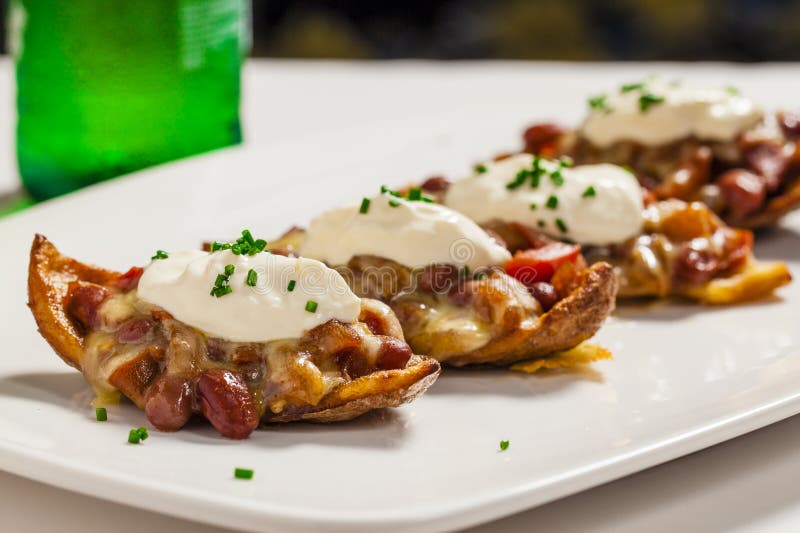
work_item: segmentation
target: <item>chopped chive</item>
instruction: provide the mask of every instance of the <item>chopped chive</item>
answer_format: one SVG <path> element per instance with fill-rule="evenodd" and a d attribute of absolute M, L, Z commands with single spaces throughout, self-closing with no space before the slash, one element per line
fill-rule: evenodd
<path fill-rule="evenodd" d="M 231 252 L 235 255 L 241 255 L 242 253 L 242 247 L 238 242 L 237 244 L 233 244 L 230 248 Z"/>
<path fill-rule="evenodd" d="M 228 276 L 232 275 L 234 273 L 235 267 L 233 264 L 229 264 L 225 266 L 224 271 L 225 275 Z"/>
<path fill-rule="evenodd" d="M 540 219 L 537 222 L 537 226 L 541 228 L 543 228 L 546 226 L 546 222 L 544 220 Z"/>
<path fill-rule="evenodd" d="M 574 161 L 571 157 L 567 156 L 562 156 L 559 161 L 560 166 L 566 168 L 568 168 L 574 166 Z"/>
<path fill-rule="evenodd" d="M 307 312 L 311 312 L 312 313 L 316 312 L 318 305 L 318 303 L 312 300 L 308 300 L 306 304 L 305 309 Z"/>
<path fill-rule="evenodd" d="M 621 168 L 630 174 L 636 175 L 635 174 L 631 167 L 627 165 L 622 165 Z"/>
<path fill-rule="evenodd" d="M 136 430 L 138 434 L 141 441 L 142 441 L 146 440 L 149 436 L 147 429 L 144 427 L 140 427 Z"/>
<path fill-rule="evenodd" d="M 410 188 L 408 196 L 408 200 L 413 201 L 420 201 L 422 198 L 422 190 L 419 188 Z"/>
<path fill-rule="evenodd" d="M 566 225 L 562 219 L 560 218 L 555 218 L 555 223 L 559 230 L 563 233 L 567 233 L 568 229 Z"/>
<path fill-rule="evenodd" d="M 487 171 L 487 167 L 486 166 L 482 164 L 479 164 L 475 166 L 474 169 L 477 174 L 482 174 L 486 172 Z"/>
<path fill-rule="evenodd" d="M 634 90 L 640 90 L 644 88 L 645 84 L 641 82 L 637 83 L 632 83 L 623 85 L 620 89 L 620 93 L 625 93 L 630 92 Z"/>
<path fill-rule="evenodd" d="M 252 236 L 251 232 L 247 229 L 246 229 L 242 231 L 242 236 L 246 242 L 252 246 L 255 245 L 255 240 Z"/>
<path fill-rule="evenodd" d="M 561 187 L 564 183 L 564 179 L 560 169 L 559 169 L 550 174 L 550 178 L 553 184 L 557 187 Z"/>
<path fill-rule="evenodd" d="M 594 187 L 590 185 L 586 188 L 582 194 L 582 197 L 586 198 L 588 197 L 592 197 L 596 196 L 596 191 Z"/>
<path fill-rule="evenodd" d="M 366 198 L 363 198 L 359 209 L 359 213 L 362 214 L 366 214 L 368 211 L 370 204 L 370 199 L 365 197 Z"/>
<path fill-rule="evenodd" d="M 499 446 L 500 444 L 500 450 L 502 451 L 506 451 L 509 447 L 510 442 L 507 440 L 501 440 Z"/>
<path fill-rule="evenodd" d="M 212 288 L 211 295 L 218 298 L 226 295 L 232 293 L 232 288 L 228 285 L 224 285 L 226 286 L 216 287 Z"/>
<path fill-rule="evenodd" d="M 665 102 L 665 97 L 655 95 L 651 93 L 643 93 L 639 98 L 639 105 L 640 111 L 644 112 L 648 109 L 653 105 Z"/>
<path fill-rule="evenodd" d="M 389 206 L 394 207 L 398 207 L 400 204 L 400 202 L 396 200 L 393 199 L 388 201 Z"/>
<path fill-rule="evenodd" d="M 532 210 L 536 210 L 538 206 L 537 205 L 536 203 L 532 203 L 531 205 L 530 203 L 530 209 Z"/>
<path fill-rule="evenodd" d="M 164 259 L 168 258 L 168 254 L 166 251 L 162 250 L 157 250 L 157 251 L 154 256 L 151 257 L 151 260 L 157 260 Z"/>
<path fill-rule="evenodd" d="M 739 89 L 733 86 L 729 85 L 725 87 L 726 92 L 727 92 L 732 95 L 739 95 L 740 93 Z"/>
<path fill-rule="evenodd" d="M 96 419 L 97 421 L 101 421 L 102 422 L 107 421 L 107 412 L 106 408 L 102 407 L 99 407 L 95 409 Z"/>
<path fill-rule="evenodd" d="M 391 189 L 384 185 L 382 185 L 381 188 L 381 193 L 385 194 L 386 193 L 390 194 L 391 196 L 400 197 L 401 197 L 400 193 L 397 191 Z"/>
<path fill-rule="evenodd" d="M 506 184 L 506 189 L 514 189 L 520 187 L 526 181 L 528 177 L 531 173 L 531 171 L 527 169 L 521 169 L 516 175 L 514 180 Z"/>
<path fill-rule="evenodd" d="M 290 280 L 288 284 L 287 289 L 288 292 L 292 292 L 295 288 L 296 284 L 296 280 Z"/>
<path fill-rule="evenodd" d="M 487 276 L 486 272 L 482 271 L 479 271 L 475 273 L 474 278 L 476 280 L 481 280 L 487 277 Z"/>
<path fill-rule="evenodd" d="M 215 252 L 221 250 L 230 249 L 231 247 L 232 246 L 228 243 L 223 243 L 218 241 L 214 241 L 211 246 L 211 252 Z"/>
<path fill-rule="evenodd" d="M 607 95 L 598 95 L 588 99 L 588 104 L 591 109 L 595 110 L 610 111 L 610 109 L 607 104 Z"/>
<path fill-rule="evenodd" d="M 264 250 L 267 245 L 267 241 L 263 239 L 257 239 L 254 244 L 254 247 L 258 253 Z"/>
<path fill-rule="evenodd" d="M 129 432 L 128 439 L 128 443 L 133 444 L 139 444 L 140 442 L 140 436 L 137 429 L 131 429 Z"/>
<path fill-rule="evenodd" d="M 549 209 L 556 209 L 558 205 L 558 198 L 554 195 L 550 195 L 547 200 L 545 206 Z"/>
<path fill-rule="evenodd" d="M 237 479 L 249 480 L 253 478 L 255 472 L 251 469 L 235 468 L 234 473 L 234 477 Z"/>
<path fill-rule="evenodd" d="M 254 269 L 249 269 L 247 274 L 246 283 L 248 286 L 255 287 L 257 283 L 258 274 L 257 273 Z"/>

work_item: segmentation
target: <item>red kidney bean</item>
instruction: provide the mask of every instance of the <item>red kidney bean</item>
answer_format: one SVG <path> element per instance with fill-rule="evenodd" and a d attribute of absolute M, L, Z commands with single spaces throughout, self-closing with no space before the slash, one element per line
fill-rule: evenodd
<path fill-rule="evenodd" d="M 533 154 L 539 154 L 545 146 L 557 140 L 564 132 L 563 128 L 553 123 L 543 123 L 534 125 L 527 128 L 523 134 L 523 138 L 525 145 L 524 151 Z"/>
<path fill-rule="evenodd" d="M 763 143 L 754 146 L 747 150 L 744 155 L 749 167 L 757 174 L 763 177 L 766 186 L 767 192 L 774 192 L 780 187 L 783 175 L 786 170 L 789 163 L 789 157 L 783 152 L 783 145 L 779 146 L 767 143 Z"/>
<path fill-rule="evenodd" d="M 386 370 L 405 368 L 412 354 L 412 350 L 407 343 L 394 337 L 385 336 L 381 338 L 381 346 L 377 360 L 377 365 L 379 369 Z"/>
<path fill-rule="evenodd" d="M 712 279 L 719 269 L 720 265 L 719 259 L 713 254 L 706 250 L 698 250 L 685 245 L 680 251 L 675 259 L 674 270 L 675 276 L 680 280 L 695 284 L 699 284 L 707 282 Z"/>
<path fill-rule="evenodd" d="M 508 247 L 506 242 L 501 235 L 492 229 L 484 228 L 484 230 L 495 243 L 500 246 L 504 248 Z"/>
<path fill-rule="evenodd" d="M 148 336 L 152 328 L 151 322 L 145 319 L 132 319 L 123 323 L 117 331 L 116 333 L 117 339 L 120 343 L 134 343 L 139 342 Z"/>
<path fill-rule="evenodd" d="M 447 190 L 450 185 L 450 181 L 446 178 L 442 176 L 434 176 L 427 179 L 422 183 L 421 188 L 426 191 L 431 192 L 442 192 Z"/>
<path fill-rule="evenodd" d="M 555 288 L 552 284 L 545 282 L 535 282 L 527 288 L 531 294 L 539 303 L 545 312 L 551 309 L 558 302 L 558 294 Z"/>
<path fill-rule="evenodd" d="M 176 431 L 185 425 L 191 417 L 192 411 L 192 392 L 190 382 L 184 377 L 162 373 L 153 383 L 149 389 L 145 398 L 145 412 L 148 419 L 156 428 L 162 431 Z"/>
<path fill-rule="evenodd" d="M 786 134 L 795 137 L 800 136 L 800 112 L 784 112 L 779 114 L 779 121 Z"/>
<path fill-rule="evenodd" d="M 255 402 L 246 385 L 239 375 L 227 370 L 219 369 L 212 369 L 203 373 L 198 380 L 196 389 L 201 411 L 208 420 L 223 436 L 233 439 L 245 439 L 255 430 L 259 423 L 259 418 Z"/>
<path fill-rule="evenodd" d="M 730 211 L 737 216 L 745 216 L 758 211 L 764 203 L 766 196 L 766 187 L 763 179 L 752 172 L 742 169 L 732 169 L 721 175 L 717 181 L 717 185 Z"/>
<path fill-rule="evenodd" d="M 461 307 L 466 307 L 472 305 L 476 295 L 474 281 L 470 281 L 453 287 L 448 294 L 449 301 L 455 305 Z"/>
<path fill-rule="evenodd" d="M 425 267 L 417 278 L 419 289 L 439 294 L 448 294 L 457 283 L 458 279 L 459 270 L 455 265 L 447 264 L 433 264 Z"/>
<path fill-rule="evenodd" d="M 83 326 L 90 329 L 98 326 L 98 310 L 103 301 L 107 298 L 109 294 L 108 290 L 101 286 L 91 283 L 79 282 L 71 286 L 68 295 L 67 310 L 71 317 L 78 321 Z"/>
<path fill-rule="evenodd" d="M 114 281 L 114 286 L 124 291 L 128 291 L 136 288 L 143 273 L 143 269 L 140 267 L 133 267 Z"/>

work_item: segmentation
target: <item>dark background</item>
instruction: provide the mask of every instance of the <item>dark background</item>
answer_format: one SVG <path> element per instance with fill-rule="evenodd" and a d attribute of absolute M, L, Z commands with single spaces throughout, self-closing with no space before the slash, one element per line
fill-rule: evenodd
<path fill-rule="evenodd" d="M 556 0 L 253 0 L 254 38 L 253 55 L 262 57 L 391 59 L 398 58 L 467 59 L 637 60 L 688 60 L 771 61 L 800 60 L 800 0 L 618 0 L 614 1 Z M 8 0 L 0 0 L 0 6 L 4 14 Z M 4 31 L 0 42 L 5 43 Z"/>

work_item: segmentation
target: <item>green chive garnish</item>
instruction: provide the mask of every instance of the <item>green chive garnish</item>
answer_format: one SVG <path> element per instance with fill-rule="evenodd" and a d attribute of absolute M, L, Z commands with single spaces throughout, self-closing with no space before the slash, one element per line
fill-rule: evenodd
<path fill-rule="evenodd" d="M 581 196 L 585 198 L 589 197 L 593 197 L 596 196 L 596 191 L 594 187 L 592 186 L 588 186 L 584 191 Z"/>
<path fill-rule="evenodd" d="M 500 450 L 503 451 L 507 450 L 509 447 L 510 442 L 507 440 L 501 440 L 500 443 Z"/>
<path fill-rule="evenodd" d="M 725 87 L 726 92 L 727 92 L 732 95 L 739 95 L 740 93 L 739 89 L 733 86 L 729 85 Z"/>
<path fill-rule="evenodd" d="M 639 98 L 639 107 L 642 112 L 644 112 L 653 105 L 661 103 L 665 101 L 665 97 L 658 96 L 651 93 L 643 93 Z"/>
<path fill-rule="evenodd" d="M 560 218 L 555 218 L 555 223 L 559 230 L 563 233 L 567 233 L 568 229 L 566 225 L 562 219 Z"/>
<path fill-rule="evenodd" d="M 639 90 L 643 89 L 645 84 L 641 82 L 637 83 L 632 83 L 623 85 L 620 89 L 620 93 L 625 93 L 630 92 L 634 90 Z"/>
<path fill-rule="evenodd" d="M 544 220 L 540 219 L 537 222 L 537 226 L 541 228 L 543 228 L 546 226 L 546 222 Z"/>
<path fill-rule="evenodd" d="M 400 204 L 400 202 L 396 200 L 392 199 L 391 198 L 388 202 L 389 206 L 394 207 L 398 207 Z"/>
<path fill-rule="evenodd" d="M 545 206 L 549 209 L 556 209 L 558 205 L 558 198 L 554 195 L 550 195 L 547 200 Z"/>
<path fill-rule="evenodd" d="M 102 422 L 107 421 L 107 412 L 106 408 L 100 407 L 99 407 L 95 409 L 96 419 L 97 421 L 101 421 Z"/>
<path fill-rule="evenodd" d="M 251 232 L 246 229 L 242 231 L 242 236 L 245 240 L 246 242 L 252 246 L 255 245 L 255 240 L 252 236 Z"/>
<path fill-rule="evenodd" d="M 308 300 L 306 304 L 305 309 L 307 312 L 311 312 L 312 313 L 316 312 L 318 305 L 318 303 L 312 300 Z"/>
<path fill-rule="evenodd" d="M 253 269 L 249 269 L 247 274 L 246 283 L 248 286 L 255 287 L 257 283 L 257 276 L 258 278 L 257 272 Z"/>
<path fill-rule="evenodd" d="M 536 210 L 538 206 L 537 205 L 536 203 L 532 203 L 531 205 L 530 203 L 530 209 L 532 210 Z"/>
<path fill-rule="evenodd" d="M 136 431 L 138 432 L 139 436 L 142 441 L 146 440 L 149 436 L 147 429 L 144 427 L 139 427 Z"/>
<path fill-rule="evenodd" d="M 296 284 L 296 280 L 290 280 L 288 284 L 287 289 L 288 292 L 292 292 L 295 288 Z"/>
<path fill-rule="evenodd" d="M 474 169 L 477 174 L 482 174 L 486 172 L 487 171 L 487 167 L 485 165 L 481 164 L 474 166 Z"/>
<path fill-rule="evenodd" d="M 232 289 L 230 286 L 230 276 L 234 273 L 235 267 L 231 264 L 227 264 L 224 269 L 224 274 L 218 274 L 215 280 L 214 287 L 210 290 L 210 295 L 218 298 L 231 293 Z"/>
<path fill-rule="evenodd" d="M 561 187 L 564 183 L 564 179 L 560 169 L 555 171 L 550 175 L 551 180 L 556 187 Z"/>
<path fill-rule="evenodd" d="M 506 184 L 506 189 L 514 189 L 520 187 L 527 179 L 530 174 L 531 176 L 531 171 L 527 169 L 521 169 L 516 175 L 514 180 Z"/>
<path fill-rule="evenodd" d="M 233 264 L 229 264 L 225 266 L 224 271 L 225 275 L 228 276 L 232 275 L 234 273 L 235 267 Z"/>
<path fill-rule="evenodd" d="M 147 429 L 144 427 L 140 427 L 135 429 L 130 429 L 128 437 L 128 442 L 132 444 L 139 444 L 140 442 L 145 440 L 149 437 Z"/>
<path fill-rule="evenodd" d="M 249 480 L 253 478 L 255 472 L 251 469 L 235 468 L 234 473 L 234 477 L 237 479 Z"/>
<path fill-rule="evenodd" d="M 591 109 L 595 110 L 610 111 L 610 109 L 607 104 L 607 95 L 597 95 L 599 96 L 592 97 L 588 99 L 588 104 Z"/>
<path fill-rule="evenodd" d="M 370 199 L 365 197 L 366 198 L 363 198 L 359 209 L 359 213 L 363 214 L 367 214 L 370 204 Z"/>
<path fill-rule="evenodd" d="M 422 190 L 419 188 L 410 188 L 408 196 L 408 200 L 413 201 L 420 201 L 422 198 Z"/>
<path fill-rule="evenodd" d="M 164 259 L 168 258 L 168 253 L 163 250 L 157 250 L 157 251 L 154 256 L 151 257 L 151 260 L 157 260 Z"/>

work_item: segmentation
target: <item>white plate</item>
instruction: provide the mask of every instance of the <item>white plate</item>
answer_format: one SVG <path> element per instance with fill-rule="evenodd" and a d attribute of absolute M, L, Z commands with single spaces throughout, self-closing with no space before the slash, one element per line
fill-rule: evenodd
<path fill-rule="evenodd" d="M 368 530 L 383 526 L 406 531 L 463 527 L 506 515 L 627 474 L 710 445 L 800 412 L 798 321 L 800 289 L 796 284 L 781 291 L 781 299 L 757 305 L 715 309 L 684 305 L 623 308 L 596 338 L 616 355 L 583 374 L 540 377 L 497 371 L 447 371 L 423 399 L 407 407 L 335 426 L 293 425 L 260 431 L 244 442 L 225 441 L 208 428 L 193 427 L 175 434 L 153 434 L 143 446 L 126 445 L 127 429 L 146 423 L 143 414 L 128 405 L 110 409 L 108 423 L 96 423 L 88 406 L 89 394 L 80 376 L 63 365 L 38 335 L 25 305 L 26 252 L 34 231 L 45 233 L 67 254 L 114 268 L 144 263 L 156 249 L 191 248 L 203 239 L 231 236 L 243 227 L 269 237 L 329 206 L 373 192 L 382 179 L 396 185 L 422 175 L 426 169 L 457 172 L 494 147 L 513 146 L 518 126 L 487 112 L 478 130 L 465 127 L 475 119 L 453 109 L 445 118 L 394 120 L 377 131 L 346 128 L 265 149 L 227 150 L 89 189 L 0 222 L 3 356 L 0 360 L 0 469 L 103 498 L 220 525 L 263 530 L 293 529 Z M 764 237 L 758 247 L 761 257 L 791 259 L 794 275 L 800 274 L 800 217 Z M 232 471 L 236 466 L 255 469 L 253 481 L 233 480 Z M 511 440 L 507 452 L 497 450 L 501 439 Z"/>

